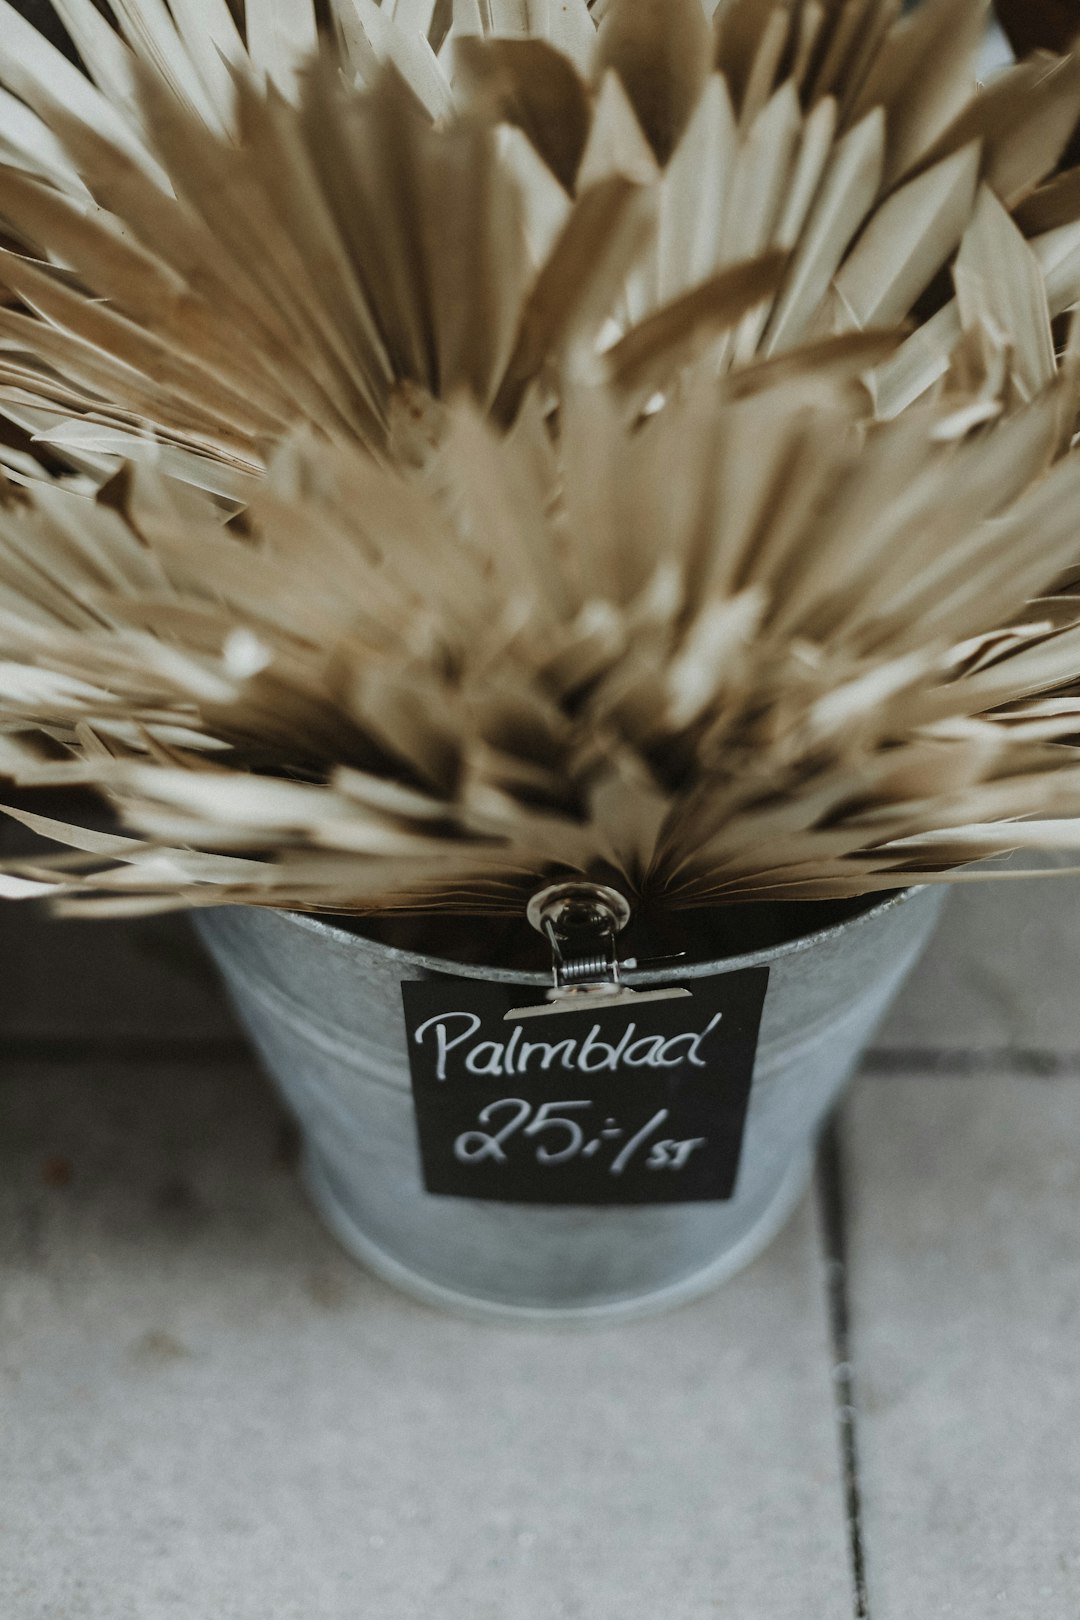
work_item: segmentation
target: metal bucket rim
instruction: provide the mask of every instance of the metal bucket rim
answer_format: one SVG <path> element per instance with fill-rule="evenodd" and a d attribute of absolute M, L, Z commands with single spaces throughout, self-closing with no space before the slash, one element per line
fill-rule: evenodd
<path fill-rule="evenodd" d="M 626 971 L 623 976 L 627 984 L 644 986 L 670 983 L 674 979 L 702 978 L 772 964 L 837 940 L 932 890 L 932 885 L 920 884 L 897 890 L 857 915 L 789 941 L 740 955 L 646 970 Z M 348 948 L 363 947 L 406 969 L 416 969 L 455 977 L 510 984 L 541 986 L 550 984 L 551 974 L 471 964 L 387 945 L 341 927 L 315 915 L 276 909 L 276 915 L 286 922 Z"/>

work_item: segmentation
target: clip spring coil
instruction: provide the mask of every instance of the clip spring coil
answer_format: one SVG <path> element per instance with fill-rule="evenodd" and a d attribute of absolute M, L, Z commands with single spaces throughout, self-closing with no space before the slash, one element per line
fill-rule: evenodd
<path fill-rule="evenodd" d="M 630 904 L 618 891 L 593 883 L 576 881 L 550 886 L 536 894 L 528 905 L 528 922 L 547 939 L 551 949 L 553 986 L 547 993 L 547 1006 L 512 1009 L 504 1015 L 509 1019 L 571 1011 L 591 997 L 608 1006 L 631 1002 L 637 1005 L 652 1001 L 689 997 L 691 992 L 681 986 L 640 992 L 623 986 L 621 971 L 682 959 L 683 953 L 642 963 L 633 958 L 620 959 L 617 952 L 617 938 L 631 918 Z"/>
<path fill-rule="evenodd" d="M 561 967 L 562 987 L 569 988 L 605 980 L 609 971 L 609 964 L 605 956 L 598 955 L 591 957 L 582 957 L 562 962 Z M 548 936 L 555 948 L 552 934 L 549 930 Z"/>
<path fill-rule="evenodd" d="M 616 949 L 617 937 L 630 919 L 630 905 L 619 892 L 594 883 L 574 882 L 551 886 L 533 897 L 528 909 L 529 923 L 547 938 L 552 954 L 553 988 L 550 995 L 553 1000 L 583 995 L 617 992 L 621 986 L 620 964 Z"/>

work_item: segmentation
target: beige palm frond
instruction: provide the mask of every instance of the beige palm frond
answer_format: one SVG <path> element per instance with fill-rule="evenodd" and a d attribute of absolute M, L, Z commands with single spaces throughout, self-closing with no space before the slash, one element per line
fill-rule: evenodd
<path fill-rule="evenodd" d="M 1080 837 L 1080 600 L 1067 587 L 1080 573 L 1080 454 L 1061 451 L 1078 412 L 1077 364 L 1070 360 L 1030 402 L 980 425 L 971 400 L 995 359 L 973 330 L 941 399 L 869 428 L 861 401 L 840 381 L 797 385 L 783 372 L 745 398 L 723 398 L 702 380 L 644 420 L 628 419 L 620 391 L 566 380 L 556 420 L 527 400 L 510 432 L 497 434 L 470 405 L 456 405 L 420 475 L 311 438 L 284 448 L 240 522 L 224 523 L 219 503 L 144 468 L 127 473 L 95 502 L 66 490 L 12 491 L 0 515 L 0 770 L 23 789 L 90 786 L 106 796 L 123 830 L 105 835 L 8 809 L 73 852 L 9 864 L 4 893 L 51 893 L 65 908 L 115 911 L 238 902 L 340 912 L 511 912 L 547 877 L 587 873 L 656 908 L 844 896 L 966 874 L 970 863 L 1012 849 L 1077 847 Z"/>
<path fill-rule="evenodd" d="M 637 409 L 682 384 L 697 367 L 734 390 L 753 387 L 761 366 L 825 360 L 866 378 L 867 412 L 891 418 L 943 386 L 968 320 L 948 281 L 963 245 L 985 241 L 991 197 L 1032 262 L 1024 298 L 1054 319 L 1080 299 L 1080 185 L 1051 174 L 1080 113 L 1080 60 L 1038 56 L 976 92 L 974 60 L 987 9 L 981 0 L 928 0 L 909 18 L 890 0 L 729 1 L 710 21 L 700 0 L 619 0 L 589 9 L 582 0 L 334 1 L 335 31 L 318 45 L 310 0 L 251 0 L 243 33 L 223 0 L 116 4 L 114 28 L 89 0 L 57 0 L 91 74 L 68 65 L 0 0 L 0 153 L 0 232 L 21 246 L 0 254 L 0 411 L 74 469 L 101 480 L 125 457 L 165 456 L 169 471 L 242 505 L 280 437 L 304 424 L 334 443 L 358 441 L 394 460 L 421 460 L 439 434 L 440 403 L 463 388 L 504 427 L 534 387 L 550 410 L 555 372 L 614 377 Z M 1025 342 L 1007 298 L 997 310 L 1004 352 Z"/>
<path fill-rule="evenodd" d="M 272 444 L 302 422 L 333 442 L 359 442 L 401 460 L 421 456 L 438 428 L 437 401 L 465 389 L 483 409 L 507 415 L 548 361 L 593 338 L 649 231 L 652 199 L 646 190 L 614 174 L 570 198 L 521 138 L 470 119 L 435 128 L 400 76 L 388 69 L 369 92 L 345 90 L 332 55 L 310 63 L 295 104 L 239 75 L 234 83 L 236 140 L 216 133 L 145 68 L 136 67 L 155 156 L 170 175 L 170 195 L 114 142 L 58 107 L 51 119 L 109 214 L 13 167 L 0 170 L 0 213 L 28 251 L 0 250 L 0 282 L 16 302 L 0 310 L 0 401 L 12 419 L 51 450 L 104 477 L 117 458 L 166 446 L 172 473 L 242 503 Z M 725 274 L 699 290 L 696 306 L 669 314 L 676 327 L 730 326 L 774 290 L 782 270 L 779 255 L 767 252 L 734 279 Z"/>
<path fill-rule="evenodd" d="M 939 383 L 961 326 L 944 274 L 973 226 L 981 191 L 990 191 L 1030 238 L 1054 317 L 1080 299 L 1080 221 L 1077 183 L 1050 179 L 1080 116 L 1080 61 L 1043 53 L 976 88 L 976 60 L 988 13 L 983 0 L 929 0 L 908 17 L 890 0 L 848 4 L 730 0 L 709 30 L 697 0 L 615 0 L 600 29 L 590 75 L 544 69 L 554 55 L 541 41 L 486 39 L 455 43 L 460 98 L 525 130 L 555 175 L 572 188 L 615 172 L 652 184 L 658 192 L 657 229 L 630 278 L 619 318 L 637 320 L 719 269 L 772 248 L 790 256 L 783 283 L 723 344 L 716 359 L 721 372 L 828 337 L 909 323 L 916 326 L 900 353 L 872 378 L 878 413 L 892 416 Z"/>

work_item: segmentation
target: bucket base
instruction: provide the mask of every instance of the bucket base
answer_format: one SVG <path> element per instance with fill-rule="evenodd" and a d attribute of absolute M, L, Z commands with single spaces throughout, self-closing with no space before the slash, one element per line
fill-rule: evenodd
<path fill-rule="evenodd" d="M 594 1305 L 572 1306 L 516 1306 L 464 1293 L 430 1279 L 394 1258 L 362 1231 L 337 1196 L 316 1155 L 305 1145 L 301 1174 L 309 1195 L 322 1219 L 347 1252 L 387 1283 L 428 1305 L 474 1319 L 496 1319 L 554 1325 L 602 1325 L 653 1316 L 694 1301 L 734 1276 L 762 1253 L 790 1220 L 809 1187 L 815 1163 L 811 1152 L 795 1160 L 770 1203 L 754 1227 L 715 1260 L 671 1284 L 648 1293 Z"/>

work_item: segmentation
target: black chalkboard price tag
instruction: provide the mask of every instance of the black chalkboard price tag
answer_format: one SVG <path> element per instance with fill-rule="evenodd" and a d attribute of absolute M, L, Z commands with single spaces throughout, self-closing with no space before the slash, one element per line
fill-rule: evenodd
<path fill-rule="evenodd" d="M 402 987 L 424 1183 L 431 1194 L 527 1204 L 562 1205 L 629 1205 L 728 1200 L 735 1188 L 768 972 L 764 967 L 693 980 L 689 997 L 590 1004 L 590 998 L 542 1016 L 516 1016 L 521 988 L 458 980 L 407 981 Z"/>

